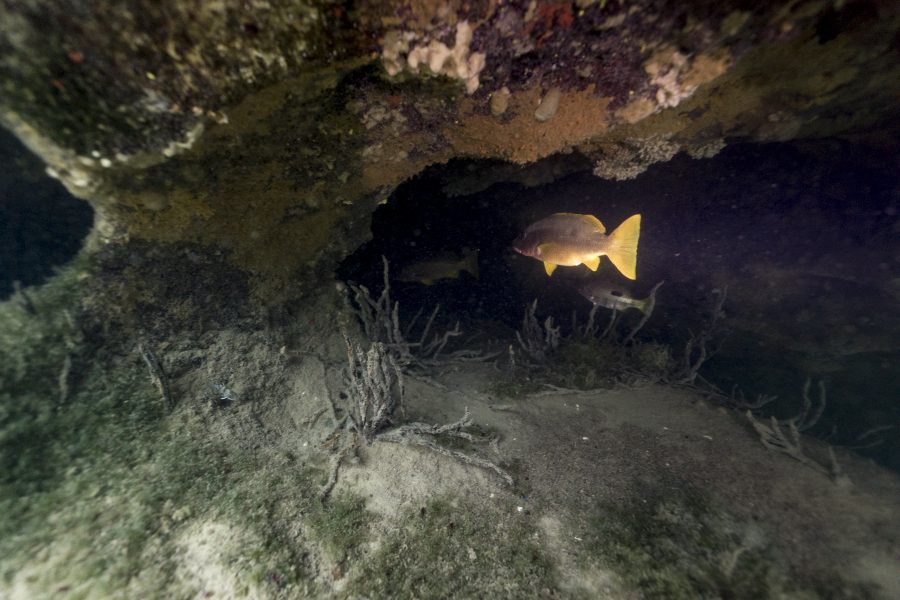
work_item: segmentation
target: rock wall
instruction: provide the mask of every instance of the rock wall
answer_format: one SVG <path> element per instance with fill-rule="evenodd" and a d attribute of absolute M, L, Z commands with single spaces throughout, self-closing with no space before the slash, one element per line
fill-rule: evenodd
<path fill-rule="evenodd" d="M 0 77 L 0 120 L 47 162 L 47 171 L 98 210 L 97 241 L 187 242 L 223 255 L 268 291 L 295 280 L 318 280 L 368 237 L 368 216 L 396 185 L 425 167 L 457 157 L 492 158 L 523 164 L 559 153 L 575 152 L 586 157 L 597 177 L 627 179 L 683 150 L 696 157 L 711 156 L 732 140 L 776 140 L 828 136 L 876 136 L 897 122 L 892 106 L 900 87 L 897 35 L 900 13 L 894 2 L 789 1 L 760 7 L 741 2 L 687 3 L 670 1 L 608 2 L 362 2 L 349 8 L 340 3 L 149 2 L 134 0 L 113 8 L 80 2 L 7 4 L 0 8 Z"/>

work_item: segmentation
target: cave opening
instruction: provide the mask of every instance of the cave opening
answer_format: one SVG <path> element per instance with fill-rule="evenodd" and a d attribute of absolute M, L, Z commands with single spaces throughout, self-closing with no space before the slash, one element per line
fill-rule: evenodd
<path fill-rule="evenodd" d="M 93 211 L 89 204 L 72 196 L 59 181 L 46 177 L 43 163 L 29 152 L 13 134 L 0 127 L 0 300 L 7 298 L 19 286 L 25 287 L 41 283 L 53 273 L 54 269 L 70 261 L 80 250 L 93 224 Z"/>
<path fill-rule="evenodd" d="M 823 382 L 828 391 L 824 413 L 811 432 L 833 444 L 852 447 L 888 466 L 900 470 L 900 446 L 885 435 L 871 436 L 871 430 L 890 431 L 900 420 L 900 411 L 893 399 L 900 396 L 900 315 L 896 309 L 900 290 L 900 197 L 895 156 L 889 151 L 832 140 L 804 142 L 730 145 L 713 158 L 697 160 L 681 154 L 628 181 L 605 180 L 592 175 L 589 163 L 578 154 L 559 155 L 525 167 L 486 161 L 457 161 L 428 169 L 399 187 L 372 217 L 372 239 L 344 260 L 337 273 L 342 280 L 362 284 L 376 293 L 382 288 L 382 255 L 390 262 L 392 299 L 399 303 L 401 323 L 440 303 L 440 325 L 448 329 L 458 320 L 462 331 L 456 345 L 501 353 L 515 342 L 525 308 L 536 298 L 538 319 L 554 318 L 565 338 L 572 335 L 572 316 L 584 324 L 592 305 L 579 291 L 585 282 L 600 280 L 632 297 L 643 298 L 660 281 L 655 310 L 637 340 L 665 344 L 676 357 L 694 332 L 701 328 L 719 294 L 727 290 L 723 321 L 699 374 L 723 392 L 778 397 L 764 412 L 786 420 L 802 407 L 804 381 Z M 605 257 L 595 274 L 584 266 L 559 268 L 548 278 L 540 261 L 515 253 L 511 242 L 530 224 L 558 211 L 596 215 L 610 231 L 632 214 L 642 214 L 636 281 L 628 281 Z M 416 264 L 431 259 L 443 261 L 447 267 L 429 275 L 416 270 Z M 636 323 L 641 315 L 632 309 L 620 315 L 624 323 Z M 477 276 L 463 265 L 477 250 Z M 611 314 L 602 306 L 597 315 Z"/>

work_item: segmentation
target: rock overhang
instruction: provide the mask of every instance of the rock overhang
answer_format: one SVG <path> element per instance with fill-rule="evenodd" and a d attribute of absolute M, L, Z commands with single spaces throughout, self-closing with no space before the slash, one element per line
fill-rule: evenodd
<path fill-rule="evenodd" d="M 579 153 L 602 178 L 627 179 L 683 150 L 696 157 L 712 156 L 731 140 L 773 140 L 867 134 L 891 115 L 900 79 L 896 39 L 900 14 L 890 2 L 789 2 L 751 9 L 740 3 L 629 3 L 580 1 L 573 3 L 362 3 L 349 10 L 339 3 L 314 3 L 291 10 L 282 2 L 246 10 L 231 2 L 199 10 L 190 3 L 174 2 L 162 8 L 135 1 L 106 14 L 87 7 L 64 16 L 55 8 L 8 8 L 0 39 L 9 51 L 1 65 L 7 84 L 0 99 L 3 121 L 47 162 L 49 172 L 98 209 L 98 233 L 108 241 L 131 239 L 194 243 L 222 250 L 236 265 L 266 281 L 329 274 L 340 259 L 368 238 L 368 217 L 398 184 L 429 166 L 458 158 L 491 158 L 524 165 L 558 153 Z M 42 27 L 50 33 L 44 50 L 34 53 L 29 42 Z M 101 17 L 119 29 L 98 29 Z"/>

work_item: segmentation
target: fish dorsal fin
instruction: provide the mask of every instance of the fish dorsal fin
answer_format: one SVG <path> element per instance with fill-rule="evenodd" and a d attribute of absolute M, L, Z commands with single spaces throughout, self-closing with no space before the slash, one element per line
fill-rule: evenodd
<path fill-rule="evenodd" d="M 574 218 L 576 218 L 589 225 L 600 233 L 606 233 L 606 228 L 598 218 L 589 214 L 567 213 L 556 213 L 559 215 Z"/>
<path fill-rule="evenodd" d="M 580 218 L 594 227 L 596 227 L 599 233 L 605 233 L 606 229 L 602 222 L 596 217 L 588 214 L 579 215 Z"/>
<path fill-rule="evenodd" d="M 552 263 L 546 262 L 544 262 L 544 264 L 545 270 L 548 276 L 552 276 L 552 275 L 554 271 L 557 267 L 557 265 Z"/>
<path fill-rule="evenodd" d="M 591 271 L 595 271 L 598 269 L 600 261 L 600 256 L 596 256 L 591 258 L 583 260 L 583 264 L 588 267 Z"/>

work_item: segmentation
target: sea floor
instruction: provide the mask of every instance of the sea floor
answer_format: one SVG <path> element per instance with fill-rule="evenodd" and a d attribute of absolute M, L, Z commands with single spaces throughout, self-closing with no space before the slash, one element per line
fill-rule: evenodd
<path fill-rule="evenodd" d="M 435 497 L 461 497 L 474 511 L 499 512 L 528 523 L 538 544 L 556 566 L 559 594 L 593 598 L 650 597 L 871 597 L 892 597 L 900 592 L 896 563 L 900 530 L 900 478 L 868 461 L 837 449 L 836 457 L 846 477 L 837 482 L 783 454 L 767 450 L 744 416 L 711 404 L 694 392 L 660 385 L 571 393 L 549 390 L 525 397 L 495 397 L 489 391 L 496 374 L 490 368 L 466 366 L 437 378 L 442 387 L 414 381 L 409 385 L 407 410 L 424 421 L 452 422 L 468 409 L 477 425 L 498 441 L 481 454 L 501 465 L 511 465 L 515 481 L 510 489 L 488 470 L 474 468 L 423 449 L 376 443 L 362 454 L 364 459 L 344 472 L 339 487 L 363 496 L 367 506 L 388 522 Z M 808 440 L 808 454 L 824 456 L 824 448 Z M 483 524 L 490 538 L 491 523 Z"/>
<path fill-rule="evenodd" d="M 58 308 L 78 279 L 65 274 L 30 296 L 30 309 L 10 301 L 0 307 L 0 352 L 4 359 L 0 429 L 4 465 L 0 503 L 0 598 L 475 598 L 900 598 L 900 477 L 839 447 L 833 450 L 842 474 L 836 478 L 764 446 L 745 416 L 705 400 L 694 390 L 652 385 L 579 392 L 537 387 L 535 393 L 500 394 L 497 382 L 511 375 L 492 363 L 449 363 L 406 377 L 406 395 L 396 423 L 448 424 L 470 412 L 469 436 L 431 435 L 431 445 L 375 441 L 345 455 L 332 494 L 320 500 L 342 443 L 330 407 L 343 404 L 339 338 L 303 348 L 282 344 L 263 329 L 222 329 L 151 344 L 166 374 L 175 407 L 168 409 L 139 349 L 129 344 L 94 346 L 71 331 L 71 318 Z M 804 455 L 830 468 L 827 446 L 804 438 Z"/>

